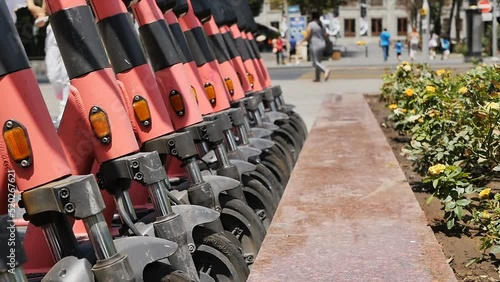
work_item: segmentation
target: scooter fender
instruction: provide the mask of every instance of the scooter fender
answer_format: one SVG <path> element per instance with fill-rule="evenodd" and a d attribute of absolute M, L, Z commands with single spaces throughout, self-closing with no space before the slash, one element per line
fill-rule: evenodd
<path fill-rule="evenodd" d="M 270 123 L 274 124 L 276 121 L 281 120 L 285 120 L 289 119 L 289 117 L 286 113 L 273 111 L 269 111 L 271 112 L 265 112 L 265 116 Z"/>
<path fill-rule="evenodd" d="M 58 261 L 49 271 L 44 277 L 41 281 L 44 282 L 71 282 L 75 281 L 84 282 L 94 282 L 95 280 L 94 275 L 92 271 L 92 266 L 87 259 L 79 259 L 73 256 L 67 256 Z"/>
<path fill-rule="evenodd" d="M 188 246 L 194 248 L 195 244 L 193 236 L 193 231 L 196 226 L 200 225 L 214 222 L 219 220 L 220 213 L 212 209 L 200 206 L 194 205 L 173 205 L 172 208 L 174 213 L 180 216 L 185 230 L 187 235 Z M 156 214 L 153 212 L 140 219 L 141 222 L 134 223 L 141 234 L 146 235 L 151 237 L 155 237 L 154 227 L 154 223 L 156 219 Z M 219 230 L 213 230 L 219 232 L 223 231 L 223 227 Z"/>
<path fill-rule="evenodd" d="M 287 113 L 292 112 L 295 107 L 295 105 L 287 104 L 283 105 L 282 105 L 279 110 L 281 112 Z"/>
<path fill-rule="evenodd" d="M 230 160 L 230 162 L 236 166 L 241 179 L 243 174 L 249 172 L 254 171 L 256 170 L 256 166 L 253 164 L 245 161 L 239 160 Z"/>
<path fill-rule="evenodd" d="M 261 155 L 262 154 L 262 150 L 259 149 L 254 147 L 246 146 L 238 146 L 238 149 L 243 157 L 243 159 L 241 160 L 248 161 L 249 161 L 249 159 L 257 157 Z"/>
<path fill-rule="evenodd" d="M 249 138 L 249 142 L 251 147 L 258 149 L 262 151 L 270 148 L 274 146 L 275 144 L 275 142 L 273 141 L 261 138 Z"/>
<path fill-rule="evenodd" d="M 273 132 L 279 129 L 280 127 L 272 123 L 267 122 L 263 122 L 262 125 L 263 128 L 269 130 Z"/>
<path fill-rule="evenodd" d="M 272 131 L 264 128 L 253 127 L 252 129 L 251 127 L 251 132 L 254 138 L 264 138 L 269 140 L 271 135 L 272 135 Z"/>
<path fill-rule="evenodd" d="M 199 225 L 210 223 L 214 222 L 219 220 L 220 213 L 212 209 L 200 206 L 192 205 L 176 205 L 171 207 L 175 213 L 180 215 L 186 231 L 187 233 L 188 246 L 195 246 L 193 235 L 194 228 Z M 221 230 L 215 230 L 218 231 L 223 231 Z"/>
<path fill-rule="evenodd" d="M 222 192 L 233 189 L 239 187 L 240 183 L 240 182 L 231 178 L 222 176 L 212 175 L 203 175 L 203 179 L 211 185 L 212 190 L 216 204 L 216 207 L 219 207 L 221 210 L 221 205 L 219 200 L 219 196 Z"/>
<path fill-rule="evenodd" d="M 153 262 L 166 259 L 170 256 L 173 255 L 177 248 L 177 244 L 168 240 L 151 237 L 146 237 L 141 236 L 137 237 L 125 237 L 113 240 L 118 252 L 127 256 L 136 280 L 134 281 L 143 281 L 143 269 L 149 264 Z M 77 282 L 81 280 L 73 280 Z"/>

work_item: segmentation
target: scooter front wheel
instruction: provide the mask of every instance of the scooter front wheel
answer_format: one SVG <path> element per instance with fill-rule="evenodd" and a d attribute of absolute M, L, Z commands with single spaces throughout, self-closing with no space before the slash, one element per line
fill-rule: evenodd
<path fill-rule="evenodd" d="M 223 208 L 220 216 L 222 224 L 225 230 L 233 234 L 238 239 L 241 244 L 243 255 L 247 264 L 252 265 L 261 246 L 266 233 L 265 228 L 257 215 L 249 206 L 242 201 L 225 194 L 221 194 L 219 199 Z"/>
<path fill-rule="evenodd" d="M 176 269 L 172 266 L 162 262 L 158 261 L 149 264 L 144 268 L 143 275 L 143 281 L 146 282 L 194 282 L 194 280 L 188 276 L 188 275 L 181 271 Z"/>
<path fill-rule="evenodd" d="M 199 243 L 196 250 L 193 254 L 193 259 L 201 279 L 205 274 L 218 282 L 246 281 L 250 271 L 241 253 L 235 245 L 230 242 L 227 238 L 220 234 L 217 233 L 204 236 Z"/>

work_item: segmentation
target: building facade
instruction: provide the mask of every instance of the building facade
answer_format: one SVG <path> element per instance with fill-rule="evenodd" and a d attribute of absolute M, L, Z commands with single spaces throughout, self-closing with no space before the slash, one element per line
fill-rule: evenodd
<path fill-rule="evenodd" d="M 412 24 L 409 10 L 413 2 L 412 0 L 367 0 L 366 16 L 361 18 L 360 0 L 348 1 L 347 5 L 343 5 L 339 7 L 337 21 L 340 25 L 339 37 L 337 42 L 351 43 L 360 40 L 368 42 L 373 42 L 378 41 L 380 33 L 386 28 L 392 34 L 394 39 L 399 39 L 404 40 L 412 28 Z M 279 28 L 282 17 L 282 5 L 276 5 L 275 1 L 265 0 L 262 13 L 255 19 L 258 23 Z M 441 13 L 442 15 L 441 22 L 442 30 L 446 30 L 446 28 L 449 24 L 449 17 L 451 6 L 451 0 L 443 6 Z M 464 22 L 465 14 L 462 6 L 461 16 L 462 22 L 458 25 L 461 27 L 460 32 L 460 37 L 464 39 L 465 33 L 465 26 Z M 455 29 L 455 17 L 453 17 L 450 38 L 456 38 Z M 416 23 L 420 22 L 417 15 Z"/>

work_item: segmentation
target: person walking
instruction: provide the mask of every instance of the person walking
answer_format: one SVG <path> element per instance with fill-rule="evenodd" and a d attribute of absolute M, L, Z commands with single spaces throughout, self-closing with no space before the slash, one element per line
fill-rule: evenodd
<path fill-rule="evenodd" d="M 303 40 L 300 41 L 299 45 L 309 41 L 309 46 L 311 57 L 312 62 L 315 69 L 315 77 L 314 82 L 319 82 L 320 80 L 321 73 L 324 73 L 324 80 L 328 81 L 330 73 L 330 70 L 323 65 L 321 63 L 326 45 L 326 40 L 327 34 L 320 20 L 320 16 L 319 11 L 313 10 L 311 14 L 311 20 L 308 24 L 306 30 L 306 34 Z"/>
<path fill-rule="evenodd" d="M 273 50 L 276 55 L 276 60 L 278 65 L 283 64 L 284 64 L 283 55 L 283 42 L 281 38 L 281 36 L 278 37 L 278 38 L 274 40 L 273 45 L 274 43 Z"/>
<path fill-rule="evenodd" d="M 430 40 L 429 41 L 429 52 L 430 60 L 431 60 L 435 59 L 436 55 L 436 49 L 438 46 L 438 42 L 439 36 L 435 33 L 433 33 Z"/>
<path fill-rule="evenodd" d="M 417 32 L 416 27 L 413 27 L 412 30 L 409 35 L 407 41 L 409 48 L 409 55 L 412 62 L 416 59 L 416 56 L 417 52 L 420 42 L 420 34 Z"/>
<path fill-rule="evenodd" d="M 395 49 L 398 61 L 399 62 L 401 61 L 403 45 L 400 40 L 397 40 L 396 44 L 395 45 Z"/>
<path fill-rule="evenodd" d="M 391 42 L 391 35 L 387 30 L 385 27 L 383 31 L 379 36 L 380 38 L 379 42 L 380 46 L 382 49 L 384 62 L 386 62 L 388 58 L 389 54 L 389 49 Z"/>
<path fill-rule="evenodd" d="M 442 36 L 440 39 L 440 43 L 442 51 L 441 61 L 442 60 L 447 60 L 450 53 L 450 42 L 448 38 L 447 37 L 449 36 Z"/>
<path fill-rule="evenodd" d="M 295 65 L 298 65 L 299 63 L 299 61 L 296 55 L 296 48 L 297 42 L 294 36 L 291 36 L 289 42 L 290 46 L 289 57 L 289 63 L 291 64 L 293 58 L 295 61 Z"/>
<path fill-rule="evenodd" d="M 54 93 L 59 102 L 59 112 L 54 124 L 58 126 L 62 118 L 69 94 L 70 90 L 70 81 L 66 70 L 52 29 L 48 21 L 48 10 L 46 6 L 46 1 L 44 0 L 41 7 L 35 5 L 34 0 L 27 0 L 27 4 L 28 8 L 32 13 L 35 18 L 35 25 L 40 26 L 38 27 L 48 24 L 46 31 L 45 48 L 45 61 L 47 72 L 47 76 L 54 89 Z"/>

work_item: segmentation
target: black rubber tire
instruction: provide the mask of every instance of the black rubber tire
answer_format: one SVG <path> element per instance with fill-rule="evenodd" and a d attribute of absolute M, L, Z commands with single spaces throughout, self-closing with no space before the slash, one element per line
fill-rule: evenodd
<path fill-rule="evenodd" d="M 254 209 L 254 212 L 258 215 L 267 231 L 270 225 L 275 212 L 276 212 L 277 205 L 274 203 L 273 198 L 270 192 L 259 182 L 255 180 L 251 180 L 244 184 L 246 185 L 243 188 L 245 195 L 245 197 L 250 206 Z"/>
<path fill-rule="evenodd" d="M 198 233 L 196 237 L 197 250 L 193 254 L 193 260 L 197 268 L 198 272 L 200 272 L 207 262 L 212 264 L 212 266 L 217 266 L 217 269 L 212 268 L 210 273 L 208 275 L 216 281 L 246 281 L 249 275 L 250 271 L 246 262 L 239 249 L 229 240 L 224 235 L 217 233 L 212 234 L 205 234 L 201 239 Z M 225 257 L 227 261 L 221 260 L 218 255 L 214 257 L 214 251 Z M 220 275 L 225 279 L 221 279 Z"/>
<path fill-rule="evenodd" d="M 276 156 L 271 155 L 261 160 L 261 163 L 269 169 L 281 183 L 283 187 L 286 187 L 289 178 L 291 173 L 288 169 L 288 168 L 284 162 Z"/>
<path fill-rule="evenodd" d="M 225 194 L 220 194 L 219 198 L 222 208 L 220 219 L 225 230 L 234 234 L 234 232 L 241 232 L 237 236 L 241 243 L 243 254 L 252 255 L 253 259 L 251 261 L 247 261 L 247 264 L 251 265 L 261 247 L 263 241 L 266 234 L 266 231 L 261 221 L 252 208 L 242 201 Z"/>
<path fill-rule="evenodd" d="M 300 149 L 301 150 L 305 142 L 305 139 L 302 134 L 299 126 L 295 124 L 292 120 L 288 119 L 286 120 L 277 120 L 275 124 L 279 126 L 281 130 L 286 130 L 287 132 L 293 136 L 293 137 L 297 142 Z"/>
<path fill-rule="evenodd" d="M 251 180 L 256 180 L 266 187 L 271 194 L 274 202 L 277 206 L 280 200 L 283 192 L 283 187 L 280 182 L 276 178 L 270 170 L 260 163 L 254 163 L 256 166 L 256 170 L 248 172 L 242 175 L 242 180 L 244 184 Z"/>
<path fill-rule="evenodd" d="M 287 145 L 287 149 L 291 152 L 293 157 L 294 163 L 296 162 L 300 153 L 301 148 L 299 143 L 295 138 L 291 132 L 293 132 L 293 129 L 288 128 L 291 126 L 287 125 L 283 125 L 283 126 L 276 130 L 272 133 L 272 139 L 276 138 L 274 137 L 279 136 L 284 139 Z"/>
<path fill-rule="evenodd" d="M 296 112 L 292 111 L 291 111 L 287 113 L 292 120 L 300 127 L 300 131 L 302 134 L 304 140 L 306 140 L 308 135 L 308 130 L 306 125 L 304 121 Z"/>
<path fill-rule="evenodd" d="M 144 268 L 143 273 L 143 281 L 146 282 L 194 282 L 195 280 L 190 277 L 183 272 L 174 268 L 174 267 L 166 263 L 158 261 L 149 264 Z"/>
<path fill-rule="evenodd" d="M 275 136 L 273 140 L 275 142 L 275 146 L 274 146 L 270 149 L 274 150 L 278 150 L 285 156 L 284 160 L 291 171 L 293 171 L 293 170 L 295 163 L 294 158 L 292 153 L 288 148 L 287 142 L 280 136 Z"/>

